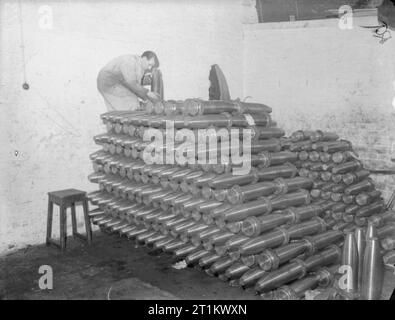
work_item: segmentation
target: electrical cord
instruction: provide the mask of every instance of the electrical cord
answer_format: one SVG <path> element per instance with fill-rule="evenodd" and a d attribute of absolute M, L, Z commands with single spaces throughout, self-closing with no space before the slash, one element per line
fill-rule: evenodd
<path fill-rule="evenodd" d="M 388 40 L 392 38 L 391 32 L 388 28 L 388 24 L 384 22 L 383 23 L 383 24 L 376 29 L 375 28 L 374 34 L 375 32 L 374 36 L 381 39 L 379 43 L 383 44 Z"/>
<path fill-rule="evenodd" d="M 380 44 L 383 44 L 388 40 L 392 38 L 392 34 L 388 27 L 388 24 L 385 22 L 381 22 L 382 24 L 378 26 L 360 26 L 363 28 L 369 29 L 373 29 L 374 37 L 376 37 L 380 39 Z"/>
<path fill-rule="evenodd" d="M 23 74 L 23 81 L 22 88 L 27 91 L 30 87 L 28 83 L 27 84 L 26 65 L 25 46 L 24 34 L 23 21 L 23 16 L 22 5 L 21 0 L 18 0 L 19 12 L 20 35 L 21 45 L 22 62 Z"/>

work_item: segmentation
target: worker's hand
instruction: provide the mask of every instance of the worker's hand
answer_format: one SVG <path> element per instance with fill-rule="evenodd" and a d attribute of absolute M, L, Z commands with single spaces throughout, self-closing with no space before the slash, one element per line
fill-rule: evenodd
<path fill-rule="evenodd" d="M 158 94 L 153 92 L 148 92 L 147 95 L 147 97 L 150 101 L 155 102 L 160 100 L 160 98 Z"/>

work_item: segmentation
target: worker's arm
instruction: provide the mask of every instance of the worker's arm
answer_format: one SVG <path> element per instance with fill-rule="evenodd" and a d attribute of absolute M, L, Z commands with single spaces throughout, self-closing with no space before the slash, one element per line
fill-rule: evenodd
<path fill-rule="evenodd" d="M 146 99 L 150 97 L 148 97 L 149 90 L 145 88 L 137 81 L 136 80 L 136 66 L 132 64 L 128 63 L 123 63 L 120 67 L 121 72 L 123 76 L 123 82 L 122 84 L 129 89 L 129 90 L 142 99 Z"/>

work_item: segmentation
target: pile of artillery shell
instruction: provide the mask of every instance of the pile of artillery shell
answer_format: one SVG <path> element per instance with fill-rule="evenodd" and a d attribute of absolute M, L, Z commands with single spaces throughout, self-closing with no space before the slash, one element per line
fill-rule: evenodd
<path fill-rule="evenodd" d="M 312 203 L 325 203 L 327 207 L 323 217 L 327 223 L 333 225 L 333 229 L 338 230 L 351 231 L 358 227 L 367 227 L 369 221 L 374 221 L 381 226 L 391 220 L 395 220 L 394 213 L 390 212 L 383 214 L 386 209 L 385 204 L 381 196 L 381 192 L 376 189 L 368 170 L 364 169 L 362 162 L 358 158 L 349 141 L 339 140 L 336 134 L 319 131 L 297 131 L 290 136 L 286 150 L 297 152 L 299 161 L 295 163 L 300 177 L 309 177 L 313 182 L 313 186 L 310 192 Z"/>
<path fill-rule="evenodd" d="M 298 175 L 302 177 L 310 177 L 313 181 L 313 187 L 310 191 L 313 205 L 324 203 L 327 207 L 322 217 L 333 230 L 341 230 L 347 235 L 343 248 L 342 266 L 349 266 L 354 270 L 345 290 L 353 296 L 362 299 L 380 299 L 384 273 L 382 264 L 391 264 L 389 257 L 395 256 L 395 211 L 387 210 L 380 191 L 376 190 L 369 171 L 365 169 L 349 141 L 340 140 L 336 134 L 319 131 L 299 131 L 293 132 L 288 140 L 286 149 L 298 153 L 299 162 L 295 163 L 298 169 Z M 394 259 L 391 265 L 395 264 Z"/>
<path fill-rule="evenodd" d="M 231 284 L 252 289 L 266 297 L 281 299 L 300 299 L 307 290 L 330 285 L 341 257 L 342 231 L 355 225 L 365 225 L 368 218 L 375 218 L 377 225 L 383 227 L 393 215 L 382 213 L 384 206 L 368 175 L 359 162 L 352 157 L 351 146 L 348 142 L 338 140 L 338 136 L 318 131 L 309 133 L 300 131 L 288 138 L 270 117 L 271 109 L 265 105 L 235 101 L 205 101 L 190 99 L 183 101 L 166 101 L 148 105 L 146 110 L 109 112 L 101 116 L 108 132 L 97 136 L 93 140 L 103 148 L 91 155 L 94 171 L 89 177 L 90 181 L 98 184 L 100 190 L 88 195 L 90 202 L 98 207 L 90 213 L 91 221 L 107 231 L 117 233 L 152 250 L 161 250 Z M 224 163 L 219 156 L 216 162 L 199 163 L 199 156 L 210 152 L 219 153 L 216 146 L 207 146 L 207 152 L 186 153 L 184 140 L 177 140 L 178 133 L 188 128 L 189 136 L 198 137 L 200 129 L 209 129 L 216 134 L 238 130 L 239 146 L 230 145 L 226 148 L 230 161 Z M 233 160 L 233 149 L 242 150 L 248 133 L 244 129 L 251 129 L 251 170 L 242 174 L 234 174 L 241 166 Z M 163 138 L 161 163 L 147 163 L 147 155 L 158 155 L 146 137 L 152 131 Z M 167 163 L 166 157 L 186 160 Z"/>

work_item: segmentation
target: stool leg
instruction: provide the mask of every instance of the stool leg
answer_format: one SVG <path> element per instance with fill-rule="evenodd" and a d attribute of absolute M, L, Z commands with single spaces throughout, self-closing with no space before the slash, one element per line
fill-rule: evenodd
<path fill-rule="evenodd" d="M 88 203 L 86 199 L 84 200 L 83 201 L 83 206 L 85 225 L 87 237 L 88 243 L 90 246 L 92 242 L 92 233 L 90 220 L 88 214 L 89 209 L 88 208 Z"/>
<path fill-rule="evenodd" d="M 78 233 L 77 228 L 76 214 L 75 203 L 72 203 L 71 206 L 71 210 L 72 224 L 72 228 L 73 236 L 74 236 Z"/>
<path fill-rule="evenodd" d="M 61 205 L 60 208 L 60 243 L 61 251 L 64 251 L 66 247 L 67 228 L 67 219 L 66 210 L 67 208 L 63 205 Z"/>
<path fill-rule="evenodd" d="M 52 230 L 53 212 L 53 203 L 52 201 L 48 199 L 48 204 L 47 221 L 47 230 L 46 241 L 46 245 L 49 246 L 50 244 L 50 240 L 52 236 Z"/>

